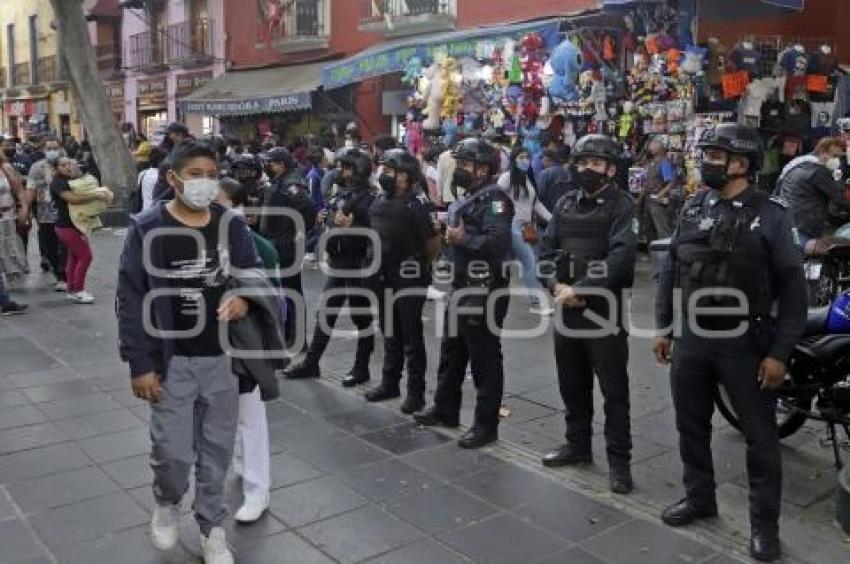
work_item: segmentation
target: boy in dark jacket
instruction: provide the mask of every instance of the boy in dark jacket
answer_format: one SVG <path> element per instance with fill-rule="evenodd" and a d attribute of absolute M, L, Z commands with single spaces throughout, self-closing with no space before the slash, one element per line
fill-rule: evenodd
<path fill-rule="evenodd" d="M 175 194 L 174 200 L 160 203 L 131 219 L 120 261 L 117 303 L 121 357 L 129 363 L 134 396 L 151 403 L 153 489 L 156 502 L 151 525 L 152 541 L 158 549 L 169 550 L 178 540 L 179 504 L 187 489 L 191 466 L 196 465 L 195 515 L 200 527 L 203 558 L 209 564 L 232 564 L 233 558 L 227 546 L 222 525 L 227 513 L 224 495 L 224 482 L 232 454 L 238 414 L 238 388 L 219 338 L 220 324 L 241 320 L 248 312 L 248 301 L 238 296 L 225 297 L 225 273 L 236 268 L 254 268 L 260 265 L 249 229 L 242 220 L 222 221 L 224 208 L 212 203 L 219 190 L 219 172 L 216 153 L 206 145 L 189 142 L 174 150 L 166 177 Z"/>

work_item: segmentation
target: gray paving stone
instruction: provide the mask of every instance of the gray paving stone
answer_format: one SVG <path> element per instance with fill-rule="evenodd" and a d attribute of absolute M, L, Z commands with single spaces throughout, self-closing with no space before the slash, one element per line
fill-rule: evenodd
<path fill-rule="evenodd" d="M 39 477 L 45 475 L 90 465 L 92 461 L 74 444 L 69 442 L 0 456 L 0 483 L 9 482 Z"/>
<path fill-rule="evenodd" d="M 404 495 L 427 491 L 436 487 L 441 484 L 439 480 L 420 471 L 396 459 L 389 459 L 342 472 L 338 476 L 356 491 L 365 497 L 373 501 L 384 501 Z"/>
<path fill-rule="evenodd" d="M 38 423 L 42 423 L 46 421 L 45 416 L 37 409 L 30 405 L 20 405 L 12 407 L 3 407 L 0 411 L 0 430 L 21 427 Z"/>
<path fill-rule="evenodd" d="M 20 390 L 31 402 L 38 403 L 66 399 L 81 396 L 92 395 L 95 391 L 90 384 L 82 380 L 70 380 L 70 381 L 42 386 L 37 386 L 26 388 Z"/>
<path fill-rule="evenodd" d="M 287 526 L 267 510 L 258 521 L 248 524 L 240 524 L 230 517 L 225 521 L 224 526 L 228 543 L 232 546 L 235 552 L 241 552 L 266 543 L 268 537 L 287 531 Z M 232 516 L 241 504 L 241 494 L 239 502 L 230 507 Z M 194 520 L 194 515 L 190 514 L 189 518 Z"/>
<path fill-rule="evenodd" d="M 627 562 L 631 564 L 656 564 L 660 562 L 669 563 L 681 562 L 686 563 L 699 562 L 714 554 L 712 549 L 675 533 L 662 525 L 640 520 L 631 520 L 618 527 L 613 528 L 581 544 L 584 549 L 596 555 L 613 562 Z"/>
<path fill-rule="evenodd" d="M 9 390 L 11 391 L 0 391 L 0 408 L 20 406 L 29 404 L 28 398 L 19 391 Z"/>
<path fill-rule="evenodd" d="M 422 539 L 368 561 L 371 564 L 461 564 L 469 561 L 451 551 L 447 548 L 430 539 Z"/>
<path fill-rule="evenodd" d="M 518 445 L 525 449 L 533 451 L 537 453 L 541 453 L 553 447 L 558 445 L 560 441 L 531 431 L 526 429 L 521 426 L 516 426 L 509 424 L 501 424 L 499 430 L 499 440 Z"/>
<path fill-rule="evenodd" d="M 271 488 L 272 490 L 320 477 L 324 474 L 320 471 L 305 461 L 293 455 L 286 453 L 280 453 L 271 456 L 270 460 L 271 482 Z"/>
<path fill-rule="evenodd" d="M 532 527 L 515 517 L 507 514 L 501 514 L 453 531 L 443 534 L 439 538 L 460 552 L 477 561 L 492 564 L 514 564 L 518 562 L 534 562 L 557 552 L 566 546 L 564 542 L 537 529 Z"/>
<path fill-rule="evenodd" d="M 16 482 L 7 485 L 7 490 L 24 513 L 30 513 L 63 506 L 73 503 L 106 495 L 118 491 L 116 484 L 97 467 L 89 466 L 31 480 Z"/>
<path fill-rule="evenodd" d="M 149 515 L 138 506 L 129 495 L 122 491 L 106 496 L 69 505 L 34 515 L 30 521 L 39 535 L 52 549 L 97 538 L 113 532 L 131 528 L 142 524 L 148 521 Z"/>
<path fill-rule="evenodd" d="M 496 507 L 483 502 L 476 498 L 453 486 L 442 486 L 418 492 L 385 503 L 384 507 L 402 519 L 429 533 L 434 534 L 463 526 L 494 514 L 499 511 Z"/>
<path fill-rule="evenodd" d="M 44 550 L 38 541 L 20 520 L 0 521 L 0 556 L 4 562 L 18 562 L 45 556 Z"/>
<path fill-rule="evenodd" d="M 449 441 L 449 438 L 432 430 L 417 425 L 411 422 L 407 422 L 402 424 L 362 435 L 363 439 L 394 454 L 399 455 L 435 446 Z"/>
<path fill-rule="evenodd" d="M 285 524 L 291 527 L 297 527 L 349 511 L 362 506 L 367 503 L 365 499 L 359 495 L 353 490 L 335 478 L 326 477 L 297 484 L 271 492 L 270 511 Z"/>
<path fill-rule="evenodd" d="M 386 459 L 388 455 L 384 452 L 364 441 L 352 436 L 348 436 L 325 442 L 317 442 L 294 450 L 294 452 L 324 472 L 333 473 Z"/>
<path fill-rule="evenodd" d="M 561 491 L 562 487 L 555 482 L 530 471 L 514 465 L 502 464 L 464 478 L 455 482 L 457 486 L 483 499 L 488 502 L 503 508 L 512 509 L 520 505 L 531 503 L 539 499 L 554 495 Z"/>
<path fill-rule="evenodd" d="M 605 561 L 587 552 L 579 547 L 574 547 L 555 554 L 535 563 L 536 564 L 605 564 Z"/>
<path fill-rule="evenodd" d="M 46 416 L 55 421 L 77 416 L 119 409 L 121 406 L 105 394 L 98 392 L 91 395 L 75 397 L 41 403 L 37 406 Z"/>
<path fill-rule="evenodd" d="M 43 423 L 0 431 L 0 455 L 31 449 L 67 441 L 68 437 L 64 434 L 60 428 L 51 423 Z"/>
<path fill-rule="evenodd" d="M 502 463 L 499 459 L 481 450 L 460 449 L 454 444 L 447 444 L 435 448 L 417 451 L 403 456 L 400 458 L 411 466 L 427 473 L 432 474 L 444 480 L 457 480 L 469 475 L 474 474 Z"/>
<path fill-rule="evenodd" d="M 0 366 L 0 376 L 16 374 L 17 376 L 7 379 L 16 387 L 21 387 L 20 382 L 25 379 L 23 373 L 30 373 L 59 366 L 59 362 L 53 357 L 47 354 L 30 340 L 24 337 L 12 337 L 0 338 L 0 358 L 3 358 L 3 362 Z"/>
<path fill-rule="evenodd" d="M 236 561 L 254 564 L 287 564 L 291 562 L 301 564 L 332 564 L 334 561 L 302 539 L 291 532 L 284 532 L 263 539 L 262 543 L 235 552 Z"/>
<path fill-rule="evenodd" d="M 125 409 L 116 409 L 118 410 L 107 411 L 65 419 L 61 421 L 62 428 L 70 438 L 77 440 L 134 429 L 144 428 L 144 424 L 130 411 Z"/>
<path fill-rule="evenodd" d="M 318 547 L 342 563 L 354 563 L 385 552 L 402 545 L 420 536 L 416 529 L 392 516 L 373 507 L 369 506 L 299 529 L 300 533 Z"/>
<path fill-rule="evenodd" d="M 141 486 L 152 484 L 153 480 L 153 474 L 150 464 L 150 459 L 149 455 L 145 454 L 103 464 L 100 468 L 124 489 L 130 489 Z"/>
<path fill-rule="evenodd" d="M 79 375 L 70 368 L 59 365 L 57 361 L 52 361 L 49 365 L 24 371 L 20 370 L 13 371 L 9 371 L 6 380 L 12 388 L 26 388 L 43 386 L 66 382 L 79 380 Z M 35 360 L 40 364 L 45 364 L 45 361 L 38 361 L 38 355 Z M 15 353 L 15 359 L 22 353 Z M 45 355 L 39 351 L 37 354 Z"/>
<path fill-rule="evenodd" d="M 704 561 L 702 564 L 740 564 L 748 561 L 743 558 L 738 559 L 726 554 L 718 554 Z"/>
<path fill-rule="evenodd" d="M 94 460 L 99 463 L 125 458 L 149 452 L 151 447 L 149 431 L 145 428 L 141 428 L 119 433 L 100 436 L 78 441 L 82 449 Z"/>
<path fill-rule="evenodd" d="M 557 412 L 551 408 L 517 397 L 505 398 L 502 403 L 503 407 L 509 409 L 511 413 L 506 417 L 502 418 L 502 424 L 509 423 L 509 424 L 518 425 L 525 422 L 538 419 L 542 417 L 553 415 Z"/>
<path fill-rule="evenodd" d="M 326 420 L 353 434 L 360 435 L 373 431 L 405 423 L 407 419 L 386 409 L 377 408 L 371 405 L 367 405 L 355 411 L 332 414 L 326 417 Z"/>
<path fill-rule="evenodd" d="M 175 548 L 167 552 L 158 551 L 150 541 L 147 527 L 137 527 L 129 530 L 66 548 L 59 549 L 56 554 L 61 564 L 85 564 L 117 562 L 116 558 L 120 554 L 120 563 L 125 564 L 200 564 L 201 560 L 190 555 L 178 544 Z"/>
<path fill-rule="evenodd" d="M 354 411 L 363 407 L 363 400 L 343 390 L 334 388 L 329 384 L 319 381 L 294 381 L 283 383 L 281 395 L 287 402 L 297 406 L 308 414 L 315 415 L 326 415 Z"/>

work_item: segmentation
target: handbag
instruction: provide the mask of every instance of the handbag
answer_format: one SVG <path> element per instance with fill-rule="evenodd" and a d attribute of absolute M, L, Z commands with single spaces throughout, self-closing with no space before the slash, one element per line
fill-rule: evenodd
<path fill-rule="evenodd" d="M 531 220 L 532 221 L 523 223 L 521 227 L 521 230 L 523 241 L 531 245 L 535 245 L 539 242 L 540 238 L 539 232 L 537 226 L 537 218 L 535 210 L 537 199 L 536 190 L 534 196 L 532 203 Z"/>

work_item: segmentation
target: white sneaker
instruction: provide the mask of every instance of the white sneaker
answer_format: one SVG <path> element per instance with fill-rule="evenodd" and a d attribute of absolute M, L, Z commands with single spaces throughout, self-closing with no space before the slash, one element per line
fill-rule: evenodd
<path fill-rule="evenodd" d="M 208 537 L 206 537 L 202 534 L 200 539 L 201 543 L 202 558 L 205 564 L 234 564 L 233 556 L 227 545 L 225 537 L 225 530 L 221 527 L 213 527 Z"/>
<path fill-rule="evenodd" d="M 77 293 L 75 292 L 69 292 L 65 295 L 65 299 L 70 300 L 72 301 L 76 299 Z"/>
<path fill-rule="evenodd" d="M 427 289 L 427 297 L 426 295 L 427 300 L 435 301 L 440 300 L 445 296 L 445 292 L 438 289 L 432 285 L 429 285 Z"/>
<path fill-rule="evenodd" d="M 178 538 L 178 527 L 179 513 L 177 505 L 169 505 L 165 506 L 157 504 L 154 510 L 151 522 L 151 538 L 152 542 L 157 549 L 164 551 L 170 550 L 176 545 Z"/>
<path fill-rule="evenodd" d="M 93 296 L 85 291 L 78 292 L 72 299 L 75 303 L 80 304 L 91 304 L 95 301 Z"/>
<path fill-rule="evenodd" d="M 57 281 L 54 286 L 54 290 L 57 292 L 67 292 L 67 283 L 63 281 Z"/>
<path fill-rule="evenodd" d="M 269 494 L 266 492 L 261 494 L 246 495 L 241 507 L 237 512 L 234 517 L 237 522 L 244 523 L 251 523 L 257 521 L 269 507 Z"/>

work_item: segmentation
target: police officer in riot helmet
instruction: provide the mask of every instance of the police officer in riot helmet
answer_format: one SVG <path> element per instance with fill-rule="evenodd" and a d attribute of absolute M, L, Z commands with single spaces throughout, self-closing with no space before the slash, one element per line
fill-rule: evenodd
<path fill-rule="evenodd" d="M 498 171 L 499 154 L 492 145 L 480 139 L 466 139 L 457 144 L 453 153 L 457 165 L 453 178 L 454 185 L 465 190 L 466 196 L 450 206 L 446 235 L 453 271 L 453 294 L 446 307 L 444 335 L 441 343 L 438 382 L 433 407 L 414 417 L 419 424 L 455 427 L 459 424 L 462 386 L 470 360 L 477 393 L 477 400 L 473 425 L 457 443 L 464 448 L 478 448 L 498 439 L 499 410 L 503 396 L 504 378 L 500 335 L 509 302 L 505 264 L 510 258 L 513 209 L 509 196 L 496 184 L 494 176 Z"/>
<path fill-rule="evenodd" d="M 406 359 L 407 365 L 407 394 L 400 410 L 407 415 L 424 409 L 425 378 L 427 358 L 423 334 L 422 311 L 430 278 L 430 263 L 439 250 L 440 241 L 431 219 L 429 200 L 424 190 L 419 161 L 404 149 L 390 149 L 383 154 L 380 163 L 384 168 L 378 180 L 382 190 L 370 208 L 370 221 L 380 240 L 379 297 L 388 302 L 380 309 L 385 350 L 381 384 L 365 394 L 369 402 L 382 401 L 400 396 L 400 382 Z"/>
<path fill-rule="evenodd" d="M 684 471 L 685 498 L 664 510 L 661 517 L 666 524 L 677 527 L 717 515 L 711 446 L 711 424 L 716 386 L 722 384 L 741 422 L 747 445 L 747 467 L 750 491 L 751 556 L 760 561 L 773 561 L 781 553 L 778 532 L 782 475 L 776 415 L 776 389 L 783 384 L 788 358 L 803 333 L 806 320 L 806 290 L 798 239 L 790 214 L 782 201 L 756 189 L 754 181 L 763 157 L 763 146 L 757 130 L 736 124 L 722 124 L 706 132 L 698 145 L 702 152 L 702 179 L 710 189 L 698 194 L 686 204 L 672 239 L 670 255 L 660 277 L 656 309 L 658 332 L 654 348 L 658 362 L 671 365 L 671 384 Z M 681 323 L 674 323 L 674 289 L 680 290 Z"/>
<path fill-rule="evenodd" d="M 622 316 L 624 292 L 633 285 L 637 234 L 636 206 L 632 197 L 617 186 L 617 175 L 623 152 L 620 144 L 605 135 L 593 134 L 580 138 L 572 152 L 573 172 L 577 187 L 563 196 L 557 203 L 550 223 L 543 237 L 540 253 L 540 274 L 561 310 L 562 324 L 557 325 L 554 333 L 556 366 L 561 397 L 565 405 L 566 444 L 544 455 L 543 465 L 550 467 L 590 463 L 593 409 L 593 376 L 595 372 L 604 398 L 606 451 L 608 460 L 610 489 L 615 493 L 626 494 L 632 492 L 630 412 L 628 365 L 628 336 Z"/>
<path fill-rule="evenodd" d="M 298 214 L 303 222 L 305 233 L 314 226 L 316 218 L 314 206 L 303 179 L 298 171 L 296 162 L 288 150 L 281 148 L 274 148 L 264 155 L 267 161 L 267 173 L 270 179 L 271 186 L 264 195 L 259 195 L 263 209 L 259 232 L 274 244 L 279 255 L 281 270 L 292 269 L 297 257 L 296 236 L 304 237 L 292 216 L 282 215 L 279 210 L 289 209 Z M 299 296 L 303 296 L 303 290 L 299 263 L 296 273 L 281 278 L 281 286 L 294 292 Z M 297 327 L 295 315 L 287 315 L 284 327 L 285 338 L 290 346 L 295 340 Z M 287 296 L 288 312 L 304 312 L 304 308 L 297 309 L 292 298 Z M 306 322 L 306 313 L 302 317 L 302 328 Z"/>
<path fill-rule="evenodd" d="M 243 187 L 246 195 L 247 205 L 251 207 L 257 207 L 265 201 L 271 187 L 268 182 L 264 180 L 263 171 L 263 166 L 260 158 L 246 153 L 234 155 L 229 159 L 231 163 L 230 166 L 229 175 L 240 183 Z M 250 215 L 247 220 L 253 225 Z"/>
<path fill-rule="evenodd" d="M 330 265 L 334 269 L 353 271 L 367 268 L 370 263 L 371 241 L 362 233 L 345 234 L 345 230 L 353 228 L 369 229 L 369 210 L 374 198 L 369 183 L 372 165 L 369 155 L 358 149 L 349 149 L 338 156 L 342 171 L 338 180 L 339 191 L 328 200 L 326 223 L 331 231 L 338 230 L 327 240 L 326 251 Z M 371 327 L 374 316 L 362 310 L 369 310 L 371 303 L 363 291 L 371 291 L 371 280 L 358 275 L 348 275 L 344 277 L 328 276 L 324 293 L 333 292 L 326 300 L 325 308 L 320 308 L 316 315 L 325 315 L 326 327 L 333 329 L 338 316 L 336 312 L 347 303 L 352 310 L 352 319 L 359 332 L 354 366 L 343 380 L 344 387 L 352 387 L 370 380 L 369 359 L 374 348 L 374 337 Z M 329 343 L 330 337 L 317 319 L 313 335 L 304 360 L 291 368 L 286 374 L 291 379 L 316 378 L 320 376 L 319 362 Z"/>

